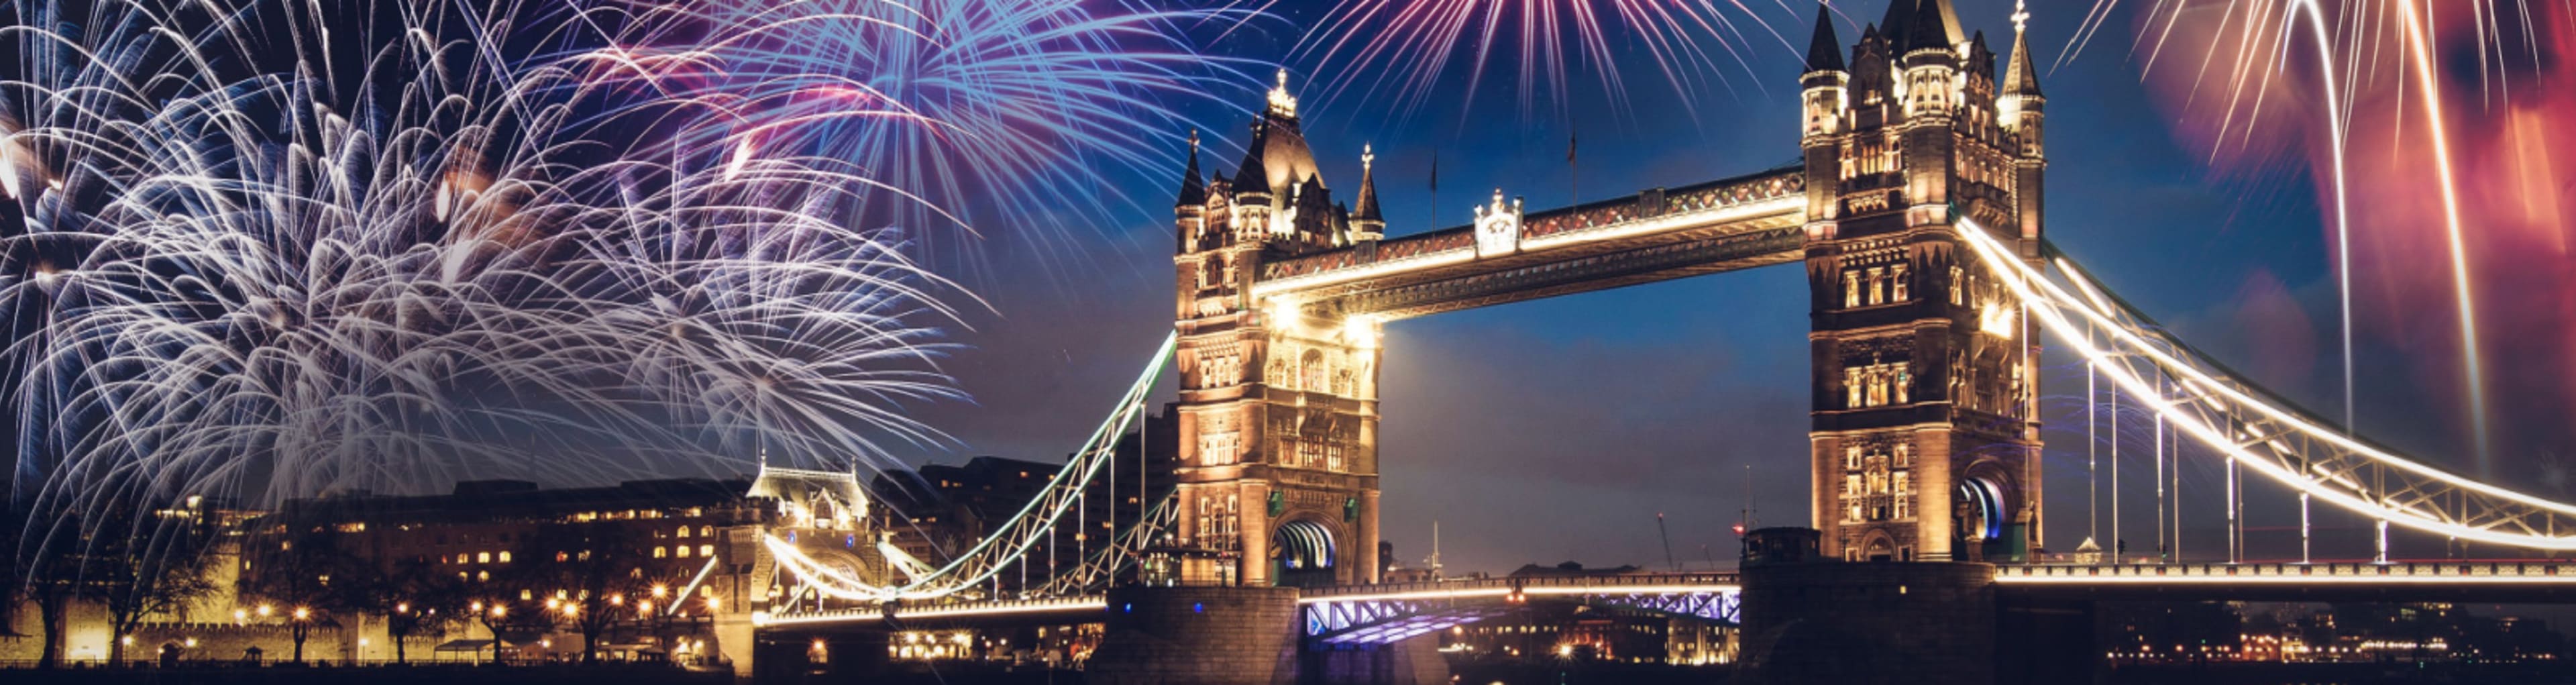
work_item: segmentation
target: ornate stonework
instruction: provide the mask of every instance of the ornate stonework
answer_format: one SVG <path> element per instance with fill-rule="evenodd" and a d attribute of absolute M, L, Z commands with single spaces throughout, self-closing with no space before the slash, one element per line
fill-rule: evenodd
<path fill-rule="evenodd" d="M 1949 223 L 1963 214 L 2012 234 L 1997 236 L 2037 255 L 2041 157 L 2035 75 L 2017 70 L 2006 88 L 1995 79 L 1997 57 L 1978 39 L 1956 37 L 1958 22 L 1946 0 L 1895 0 L 1887 22 L 1874 26 L 1847 52 L 1821 14 L 1804 77 L 1803 143 L 1810 196 L 1806 251 L 1813 294 L 1814 425 L 1811 433 L 1815 520 L 1825 552 L 1850 559 L 1997 560 L 2028 555 L 2040 540 L 2038 426 L 2033 415 L 2036 351 L 2018 302 L 1992 279 L 1963 262 Z M 2027 69 L 2027 46 L 2017 38 L 2013 66 Z"/>

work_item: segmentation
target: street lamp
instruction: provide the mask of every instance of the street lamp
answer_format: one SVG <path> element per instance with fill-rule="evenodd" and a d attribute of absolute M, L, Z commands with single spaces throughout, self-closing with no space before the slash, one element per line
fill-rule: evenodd
<path fill-rule="evenodd" d="M 668 593 L 668 589 L 667 585 L 657 583 L 651 587 L 651 596 L 657 599 L 664 598 Z"/>

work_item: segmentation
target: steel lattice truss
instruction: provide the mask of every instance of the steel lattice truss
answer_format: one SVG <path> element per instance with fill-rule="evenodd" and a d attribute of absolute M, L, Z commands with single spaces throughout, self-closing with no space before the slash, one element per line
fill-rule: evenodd
<path fill-rule="evenodd" d="M 2254 472 L 2336 506 L 2398 526 L 2457 538 L 2530 549 L 2576 550 L 2576 506 L 2505 489 L 2402 457 L 2362 441 L 2253 384 L 2174 337 L 2148 317 L 2099 286 L 2080 267 L 2050 245 L 2043 265 L 2024 261 L 1973 222 L 1962 220 L 1958 231 L 1984 265 L 2026 302 L 2031 320 L 2044 326 L 2057 340 L 2074 348 L 2099 372 L 2177 429 Z"/>
<path fill-rule="evenodd" d="M 1144 559 L 1144 550 L 1163 541 L 1177 524 L 1178 509 L 1173 496 L 1167 495 L 1156 501 L 1138 524 L 1131 526 L 1107 546 L 1086 556 L 1078 566 L 1060 573 L 1035 590 L 1034 595 L 1042 597 L 1062 597 L 1096 593 L 1108 588 L 1123 570 L 1136 567 Z"/>
<path fill-rule="evenodd" d="M 1533 602 L 1566 603 L 1647 611 L 1732 625 L 1740 622 L 1740 585 L 1732 574 L 1643 574 L 1622 576 L 1492 579 L 1325 589 L 1300 601 L 1302 630 L 1308 639 L 1324 645 L 1388 644 L 1427 633 L 1498 617 Z"/>
<path fill-rule="evenodd" d="M 1150 361 L 1111 413 L 1095 430 L 1088 441 L 1031 502 L 979 543 L 942 567 L 898 585 L 876 585 L 818 562 L 797 550 L 793 544 L 770 535 L 765 546 L 784 568 L 820 594 L 837 599 L 875 603 L 936 601 L 980 586 L 1039 546 L 1051 544 L 1057 524 L 1078 507 L 1084 494 L 1115 458 L 1115 443 L 1146 410 L 1146 402 L 1164 365 L 1172 358 L 1178 334 L 1167 336 Z M 1058 580 L 1082 587 L 1105 582 L 1115 564 L 1133 560 L 1132 554 L 1116 553 L 1102 559 L 1102 564 L 1085 563 L 1070 579 L 1052 578 L 1047 587 L 1056 588 Z M 1168 526 L 1171 512 L 1146 517 L 1145 523 Z"/>

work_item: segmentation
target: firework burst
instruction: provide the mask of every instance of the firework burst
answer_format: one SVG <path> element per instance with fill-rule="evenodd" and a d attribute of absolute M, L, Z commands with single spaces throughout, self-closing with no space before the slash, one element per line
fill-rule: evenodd
<path fill-rule="evenodd" d="M 2564 60 L 2576 35 L 2576 7 L 2520 0 L 2324 2 L 2313 0 L 2129 2 L 2136 15 L 2133 52 L 2147 68 L 2147 81 L 2181 104 L 2184 136 L 2206 145 L 2210 160 L 2222 169 L 2269 171 L 2285 165 L 2311 168 L 2329 213 L 2343 309 L 2348 423 L 2354 320 L 2409 348 L 2448 353 L 2458 364 L 2423 377 L 2427 385 L 2457 383 L 2463 433 L 2475 444 L 2476 469 L 2490 474 L 2497 465 L 2496 423 L 2514 424 L 2513 406 L 2489 407 L 2490 395 L 2569 398 L 2562 380 L 2576 374 L 2576 359 L 2565 352 L 2576 339 L 2576 315 L 2561 298 L 2522 295 L 2576 288 L 2576 273 L 2567 266 L 2576 218 L 2564 213 L 2576 184 L 2550 161 L 2576 149 L 2576 140 L 2542 123 L 2571 100 Z M 2411 321 L 2369 320 L 2370 311 L 2451 310 L 2455 332 L 2443 344 L 2412 340 Z M 2097 0 L 2066 47 L 2069 59 L 2086 49 L 2114 19 L 2123 2 Z M 2556 417 L 2527 416 L 2522 431 L 2569 437 Z M 2490 375 L 2488 359 L 2509 359 L 2538 373 Z M 2512 323 L 2513 335 L 2487 335 L 2499 314 Z"/>
<path fill-rule="evenodd" d="M 905 192 L 927 202 L 872 202 L 868 219 L 907 228 L 922 252 L 941 264 L 981 265 L 977 238 L 1012 240 L 1050 249 L 1083 235 L 1066 227 L 1124 228 L 1153 202 L 1140 202 L 1119 190 L 1167 176 L 1190 124 L 1182 112 L 1193 104 L 1235 105 L 1230 95 L 1257 81 L 1235 71 L 1236 61 L 1197 54 L 1177 37 L 1176 25 L 1250 13 L 1230 10 L 1150 10 L 1072 0 L 819 0 L 783 3 L 677 3 L 647 23 L 687 28 L 637 42 L 635 52 L 720 66 L 722 72 L 660 82 L 681 96 L 742 110 L 751 127 L 726 133 L 741 144 L 803 153 L 853 164 L 887 186 L 866 196 Z"/>
<path fill-rule="evenodd" d="M 737 109 L 659 96 L 653 66 L 620 53 L 618 36 L 511 32 L 533 9 L 429 2 L 348 7 L 293 2 L 257 5 L 132 3 L 86 12 L 67 30 L 48 2 L 24 6 L 2 39 L 21 58 L 0 94 L 0 311 L 6 311 L 20 493 L 45 511 L 107 510 L 188 494 L 273 501 L 342 490 L 412 490 L 472 476 L 574 481 L 689 470 L 733 474 L 755 457 L 845 469 L 882 460 L 889 444 L 943 439 L 902 412 L 906 404 L 957 397 L 933 365 L 954 290 L 910 263 L 889 233 L 846 228 L 860 194 L 889 187 L 844 162 L 758 149 Z"/>
<path fill-rule="evenodd" d="M 1627 80 L 1620 69 L 1624 44 L 1642 49 L 1659 77 L 1689 108 L 1710 88 L 1736 89 L 1728 64 L 1751 76 L 1750 49 L 1767 40 L 1794 51 L 1792 44 L 1741 2 L 1630 0 L 1351 0 L 1336 4 L 1297 45 L 1292 58 L 1315 65 L 1317 73 L 1332 74 L 1323 84 L 1324 97 L 1335 98 L 1347 92 L 1386 96 L 1408 115 L 1419 112 L 1454 70 L 1464 69 L 1465 101 L 1472 101 L 1496 61 L 1512 60 L 1521 112 L 1527 119 L 1543 94 L 1561 113 L 1569 110 L 1569 75 L 1588 70 L 1614 103 L 1628 101 Z"/>

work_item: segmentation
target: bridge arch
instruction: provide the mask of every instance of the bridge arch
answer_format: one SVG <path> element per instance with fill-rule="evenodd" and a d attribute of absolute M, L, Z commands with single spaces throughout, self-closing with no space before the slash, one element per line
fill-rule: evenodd
<path fill-rule="evenodd" d="M 1284 586 L 1318 586 L 1334 584 L 1340 535 L 1333 524 L 1312 518 L 1299 517 L 1285 521 L 1274 530 L 1270 547 L 1272 558 L 1273 574 L 1276 584 Z"/>

